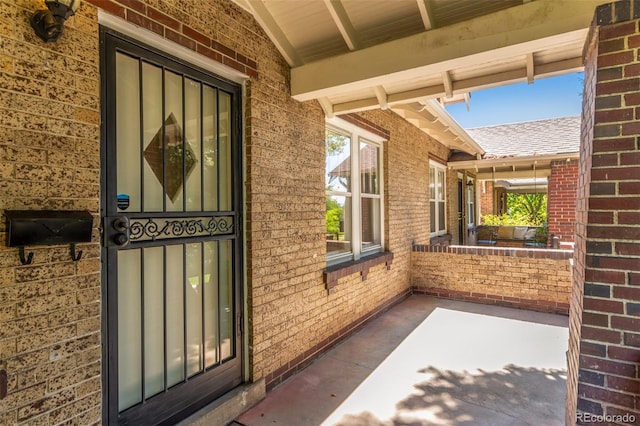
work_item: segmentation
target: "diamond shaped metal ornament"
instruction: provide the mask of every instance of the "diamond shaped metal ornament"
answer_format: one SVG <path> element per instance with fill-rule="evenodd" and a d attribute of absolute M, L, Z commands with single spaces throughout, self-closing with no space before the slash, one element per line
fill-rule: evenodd
<path fill-rule="evenodd" d="M 144 157 L 156 177 L 162 186 L 163 182 L 163 168 L 165 172 L 164 180 L 165 179 L 164 191 L 171 201 L 175 202 L 177 196 L 184 183 L 184 179 L 188 177 L 193 170 L 197 161 L 188 141 L 183 142 L 182 131 L 173 113 L 170 113 L 163 125 L 157 132 L 147 147 L 144 152 Z M 185 172 L 183 175 L 183 149 L 184 151 L 184 168 Z M 164 162 L 166 167 L 163 167 L 163 150 L 165 155 Z M 162 143 L 163 128 L 164 126 L 164 143 Z"/>

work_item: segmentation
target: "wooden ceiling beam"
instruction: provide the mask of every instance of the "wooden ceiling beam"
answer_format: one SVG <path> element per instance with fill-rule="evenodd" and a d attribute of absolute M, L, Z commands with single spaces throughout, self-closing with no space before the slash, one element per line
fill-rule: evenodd
<path fill-rule="evenodd" d="M 357 50 L 360 46 L 357 33 L 347 13 L 341 0 L 323 0 L 332 18 L 348 47 L 352 51 Z"/>
<path fill-rule="evenodd" d="M 430 30 L 436 28 L 435 22 L 432 11 L 431 5 L 429 0 L 416 0 L 420 13 L 423 23 L 425 30 Z"/>
<path fill-rule="evenodd" d="M 293 67 L 291 71 L 291 88 L 293 97 L 300 101 L 365 89 L 391 82 L 418 79 L 425 75 L 440 74 L 444 71 L 468 68 L 498 61 L 509 61 L 531 52 L 543 51 L 551 46 L 575 45 L 584 41 L 596 7 L 607 0 L 538 0 L 448 26 L 438 28 L 407 37 L 299 66 Z"/>
<path fill-rule="evenodd" d="M 302 61 L 294 48 L 280 27 L 267 8 L 265 4 L 264 0 L 252 0 L 244 3 L 250 10 L 254 17 L 265 31 L 290 66 L 298 66 L 302 65 Z"/>

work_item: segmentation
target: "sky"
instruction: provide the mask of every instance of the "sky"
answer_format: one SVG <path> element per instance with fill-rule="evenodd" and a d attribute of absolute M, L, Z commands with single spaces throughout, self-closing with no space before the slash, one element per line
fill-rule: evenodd
<path fill-rule="evenodd" d="M 472 92 L 468 112 L 465 104 L 450 105 L 445 108 L 453 118 L 465 129 L 470 128 L 512 123 L 575 115 L 581 115 L 582 89 L 584 80 L 583 73 L 579 72 L 561 76 L 535 80 L 533 84 L 523 83 Z"/>

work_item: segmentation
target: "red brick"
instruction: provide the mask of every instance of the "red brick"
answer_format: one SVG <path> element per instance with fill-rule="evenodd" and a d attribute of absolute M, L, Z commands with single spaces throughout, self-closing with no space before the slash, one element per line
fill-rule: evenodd
<path fill-rule="evenodd" d="M 89 3 L 93 4 L 101 9 L 105 10 L 105 11 L 125 19 L 125 8 L 111 0 L 84 0 Z"/>
<path fill-rule="evenodd" d="M 640 330 L 640 318 L 632 318 L 628 317 L 612 316 L 611 321 L 611 328 L 619 329 L 631 331 L 635 331 Z M 633 289 L 638 290 L 640 294 L 640 289 Z M 639 298 L 635 300 L 640 300 Z M 614 341 L 610 343 L 615 343 Z"/>
<path fill-rule="evenodd" d="M 121 4 L 128 8 L 133 9 L 141 13 L 142 14 L 146 14 L 146 6 L 144 2 L 137 0 L 118 0 L 120 4 Z"/>
<path fill-rule="evenodd" d="M 595 326 L 600 327 L 609 327 L 609 320 L 608 315 L 589 312 L 584 312 L 582 318 L 583 324 Z"/>
<path fill-rule="evenodd" d="M 600 283 L 615 284 L 625 284 L 625 272 L 615 271 L 601 270 L 597 269 L 587 268 L 585 270 L 585 281 L 590 282 Z M 592 266 L 588 264 L 592 262 L 587 262 L 587 266 Z M 593 258 L 590 255 L 589 258 Z"/>
<path fill-rule="evenodd" d="M 622 126 L 622 133 L 620 133 L 624 136 L 629 135 L 636 135 L 640 133 L 640 123 L 632 122 L 630 123 L 624 123 Z"/>
<path fill-rule="evenodd" d="M 621 165 L 640 165 L 640 152 L 636 152 L 632 153 L 623 153 L 620 155 Z"/>
<path fill-rule="evenodd" d="M 618 286 L 613 287 L 613 295 L 615 298 L 619 298 L 627 300 L 640 301 L 640 288 L 634 287 Z M 634 323 L 638 326 L 637 330 L 640 330 L 640 320 L 634 320 Z M 625 320 L 621 322 L 626 323 Z"/>
<path fill-rule="evenodd" d="M 630 78 L 628 79 L 611 81 L 599 83 L 596 86 L 596 96 L 606 95 L 610 95 L 616 93 L 634 92 L 640 90 L 640 79 L 636 78 Z M 625 52 L 626 54 L 631 52 Z M 634 60 L 632 59 L 630 62 Z"/>
<path fill-rule="evenodd" d="M 595 387 L 581 383 L 580 382 L 578 392 L 580 396 L 599 401 L 608 402 L 617 405 L 632 408 L 635 406 L 635 401 L 633 396 L 617 392 L 611 391 L 610 389 L 606 389 Z"/>
<path fill-rule="evenodd" d="M 618 215 L 618 223 L 621 224 L 625 224 L 636 225 L 640 222 L 639 217 L 640 219 L 640 212 L 619 212 Z"/>
<path fill-rule="evenodd" d="M 625 271 L 628 270 L 639 270 L 640 264 L 640 259 L 615 256 L 587 256 L 587 266 L 594 268 L 621 270 Z M 603 282 L 612 283 L 623 284 L 625 280 L 619 281 L 620 277 L 619 276 L 622 272 L 609 271 L 613 274 L 607 276 L 611 279 Z M 601 275 L 600 278 L 604 278 Z"/>
<path fill-rule="evenodd" d="M 165 31 L 166 38 L 179 44 L 191 50 L 196 50 L 197 45 L 195 41 L 182 35 L 182 34 L 176 32 L 168 28 Z"/>
<path fill-rule="evenodd" d="M 220 43 L 216 41 L 212 40 L 211 47 L 212 49 L 217 50 L 217 51 L 222 53 L 222 54 L 235 59 L 236 55 L 235 51 Z"/>
<path fill-rule="evenodd" d="M 621 51 L 623 52 L 612 53 L 603 55 L 599 55 L 597 60 L 598 68 L 603 68 L 627 64 L 634 62 L 635 56 L 633 51 Z M 600 94 L 599 93 L 597 87 L 596 89 L 596 95 Z M 610 93 L 609 91 L 604 93 Z"/>
<path fill-rule="evenodd" d="M 598 344 L 596 343 L 584 341 L 580 343 L 580 352 L 585 355 L 592 355 L 598 357 L 606 357 L 606 346 L 603 344 Z"/>
<path fill-rule="evenodd" d="M 622 302 L 605 299 L 592 298 L 588 297 L 584 297 L 583 303 L 585 311 L 589 310 L 589 311 L 609 313 L 617 313 L 621 314 L 624 313 L 624 306 Z"/>
<path fill-rule="evenodd" d="M 616 249 L 616 253 L 622 255 L 633 255 L 640 256 L 640 243 L 620 243 L 615 244 Z M 640 223 L 640 212 L 633 214 L 637 215 L 639 220 L 634 223 Z"/>
<path fill-rule="evenodd" d="M 640 348 L 640 334 L 631 333 L 625 332 L 624 335 L 624 344 L 627 346 L 632 346 Z"/>
<path fill-rule="evenodd" d="M 146 17 L 135 12 L 131 10 L 127 10 L 127 20 L 132 23 L 139 26 L 147 29 L 160 35 L 164 35 L 164 27 L 160 24 L 156 22 L 151 20 Z"/>
<path fill-rule="evenodd" d="M 608 346 L 608 354 L 609 358 L 617 360 L 625 361 L 629 361 L 633 363 L 640 363 L 640 349 L 636 349 L 617 346 Z"/>
<path fill-rule="evenodd" d="M 614 216 L 612 212 L 596 212 L 590 211 L 588 214 L 588 222 L 594 224 L 614 224 Z"/>
<path fill-rule="evenodd" d="M 203 55 L 208 57 L 213 60 L 217 62 L 222 62 L 222 55 L 219 53 L 200 44 L 198 44 L 197 47 L 197 52 Z"/>
<path fill-rule="evenodd" d="M 640 47 L 640 35 L 635 35 L 637 36 L 632 36 L 628 37 L 628 47 L 631 48 L 635 48 Z"/>
<path fill-rule="evenodd" d="M 640 176 L 640 167 L 613 167 L 606 169 L 596 169 L 591 171 L 591 179 L 595 181 L 629 180 L 636 179 Z M 632 207 L 635 209 L 636 207 Z"/>
<path fill-rule="evenodd" d="M 195 30 L 188 26 L 183 24 L 182 27 L 182 31 L 185 36 L 190 38 L 208 47 L 210 46 L 211 42 L 209 37 Z"/>
<path fill-rule="evenodd" d="M 624 95 L 625 103 L 626 106 L 631 106 L 640 105 L 640 93 L 630 93 Z"/>
<path fill-rule="evenodd" d="M 615 122 L 626 121 L 630 120 L 634 118 L 634 110 L 631 108 L 624 109 L 607 110 L 599 111 L 595 112 L 595 120 L 597 123 L 610 122 Z"/>
<path fill-rule="evenodd" d="M 602 41 L 617 38 L 624 36 L 631 35 L 635 34 L 636 27 L 635 22 L 629 22 L 611 25 L 605 25 L 600 28 L 599 39 Z"/>
<path fill-rule="evenodd" d="M 628 65 L 624 67 L 624 77 L 628 78 L 629 77 L 635 77 L 640 75 L 640 64 L 634 64 L 632 65 Z"/>
<path fill-rule="evenodd" d="M 598 47 L 598 53 L 601 54 L 611 53 L 625 49 L 624 37 L 615 39 L 604 41 L 599 42 Z"/>
<path fill-rule="evenodd" d="M 630 273 L 632 272 L 628 273 L 629 281 L 629 285 L 638 286 L 640 286 L 640 273 Z"/>
<path fill-rule="evenodd" d="M 148 7 L 147 16 L 151 19 L 175 30 L 180 31 L 181 27 L 181 23 L 175 19 L 151 7 Z"/>
<path fill-rule="evenodd" d="M 581 335 L 582 339 L 601 342 L 620 344 L 622 340 L 622 336 L 621 332 L 615 330 L 611 330 L 604 328 L 589 327 L 583 325 L 581 331 Z"/>
<path fill-rule="evenodd" d="M 618 166 L 618 154 L 594 154 L 592 157 L 592 167 L 603 167 Z"/>
<path fill-rule="evenodd" d="M 613 374 L 620 376 L 635 378 L 636 372 L 635 365 L 626 363 L 588 356 L 582 355 L 580 357 L 580 367 L 601 372 Z"/>
<path fill-rule="evenodd" d="M 615 211 L 626 210 L 636 210 L 640 209 L 640 198 L 632 197 L 601 197 L 595 198 L 593 197 L 589 199 L 589 208 L 596 210 L 611 210 Z M 596 174 L 600 175 L 600 171 L 604 172 L 605 177 L 608 171 L 613 174 L 611 170 L 620 170 L 618 169 L 599 169 L 597 170 L 592 170 L 592 175 Z"/>
<path fill-rule="evenodd" d="M 625 138 L 602 140 L 593 140 L 593 152 L 606 152 L 627 151 L 631 151 L 636 149 L 636 143 L 635 138 L 629 138 Z"/>

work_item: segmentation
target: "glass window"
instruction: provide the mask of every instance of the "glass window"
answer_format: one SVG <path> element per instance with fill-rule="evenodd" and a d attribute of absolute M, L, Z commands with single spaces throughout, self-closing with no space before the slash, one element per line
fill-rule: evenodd
<path fill-rule="evenodd" d="M 437 236 L 446 234 L 446 199 L 445 195 L 446 181 L 446 173 L 445 166 L 430 160 L 429 178 L 430 176 L 429 187 L 430 217 L 430 226 L 431 236 Z"/>
<path fill-rule="evenodd" d="M 325 136 L 326 163 L 325 174 L 326 202 L 326 237 L 327 259 L 329 264 L 356 259 L 367 254 L 381 251 L 383 246 L 383 227 L 382 172 L 382 140 L 356 127 L 334 119 L 340 127 L 331 126 L 326 129 Z M 352 171 L 358 171 L 359 178 L 352 179 Z"/>

